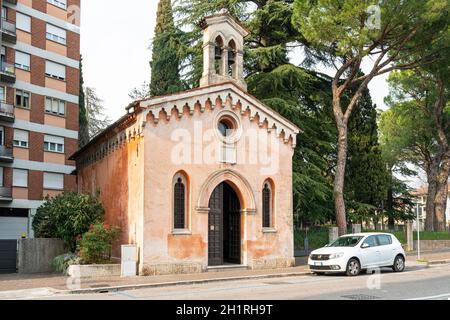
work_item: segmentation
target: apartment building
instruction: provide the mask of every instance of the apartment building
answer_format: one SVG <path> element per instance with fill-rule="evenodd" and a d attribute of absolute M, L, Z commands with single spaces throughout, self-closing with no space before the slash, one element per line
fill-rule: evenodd
<path fill-rule="evenodd" d="M 47 195 L 53 196 L 65 190 L 76 190 L 76 177 L 72 174 L 75 169 L 75 163 L 67 159 L 78 149 L 78 117 L 80 38 L 79 18 L 80 14 L 80 0 L 0 0 L 1 12 L 0 127 L 0 240 L 16 239 L 25 234 L 29 237 L 33 236 L 31 225 L 32 219 L 37 209 Z"/>

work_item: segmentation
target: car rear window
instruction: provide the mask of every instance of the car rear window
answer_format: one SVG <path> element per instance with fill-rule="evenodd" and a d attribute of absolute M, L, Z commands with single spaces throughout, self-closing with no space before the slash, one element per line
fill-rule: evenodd
<path fill-rule="evenodd" d="M 392 240 L 391 236 L 387 235 L 377 235 L 378 239 L 379 245 L 388 245 L 392 244 Z"/>

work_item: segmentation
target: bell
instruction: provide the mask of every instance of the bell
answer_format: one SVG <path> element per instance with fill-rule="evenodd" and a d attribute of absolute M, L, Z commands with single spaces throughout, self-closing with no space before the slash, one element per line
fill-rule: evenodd
<path fill-rule="evenodd" d="M 234 51 L 235 50 L 229 49 L 228 54 L 228 63 L 229 65 L 233 65 L 235 63 L 236 59 L 236 55 Z"/>
<path fill-rule="evenodd" d="M 220 47 L 216 45 L 215 48 L 215 60 L 220 60 L 222 55 L 222 54 L 221 50 L 222 51 Z"/>

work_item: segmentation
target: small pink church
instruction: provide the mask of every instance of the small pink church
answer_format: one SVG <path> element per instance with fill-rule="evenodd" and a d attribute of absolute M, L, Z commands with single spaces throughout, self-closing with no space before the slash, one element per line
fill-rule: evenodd
<path fill-rule="evenodd" d="M 249 32 L 226 12 L 203 19 L 203 75 L 200 88 L 134 102 L 128 109 L 126 114 L 73 156 L 77 164 L 78 186 L 80 192 L 94 193 L 100 190 L 108 222 L 121 228 L 122 234 L 119 244 L 136 244 L 139 251 L 139 271 L 141 275 L 147 275 L 202 272 L 220 268 L 240 268 L 259 269 L 294 267 L 292 160 L 299 128 L 248 93 L 243 74 L 243 42 Z M 120 254 L 119 246 L 113 251 L 118 259 Z"/>

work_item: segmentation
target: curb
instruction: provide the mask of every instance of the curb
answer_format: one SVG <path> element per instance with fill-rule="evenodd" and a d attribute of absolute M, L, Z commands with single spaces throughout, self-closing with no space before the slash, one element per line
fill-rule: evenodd
<path fill-rule="evenodd" d="M 312 274 L 308 271 L 298 272 L 278 274 L 259 275 L 251 276 L 230 277 L 194 280 L 177 281 L 173 282 L 168 282 L 145 284 L 139 284 L 118 286 L 112 287 L 96 288 L 92 288 L 69 290 L 61 290 L 56 293 L 60 294 L 82 294 L 103 293 L 116 292 L 128 290 L 136 290 L 150 288 L 155 288 L 175 286 L 190 285 L 211 283 L 218 282 L 227 282 L 245 280 L 254 280 L 263 279 L 278 278 L 308 275 Z"/>
<path fill-rule="evenodd" d="M 426 263 L 430 266 L 437 265 L 450 264 L 450 259 L 446 259 L 442 260 L 435 260 L 429 261 Z"/>

